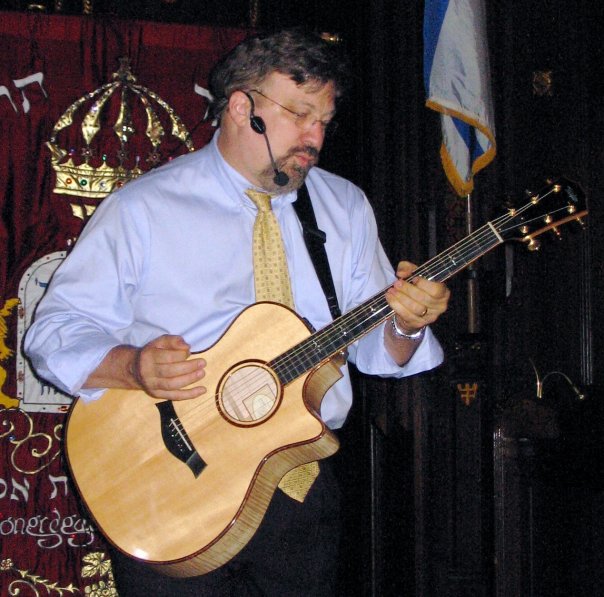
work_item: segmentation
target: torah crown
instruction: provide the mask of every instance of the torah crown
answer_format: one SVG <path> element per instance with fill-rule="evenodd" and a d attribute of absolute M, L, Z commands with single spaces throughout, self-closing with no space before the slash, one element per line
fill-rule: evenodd
<path fill-rule="evenodd" d="M 94 201 L 71 205 L 75 216 L 82 217 L 90 214 L 101 200 L 113 191 L 152 168 L 181 153 L 183 147 L 190 152 L 195 150 L 187 129 L 172 107 L 153 91 L 136 83 L 136 79 L 131 72 L 129 59 L 121 57 L 119 70 L 113 74 L 112 81 L 76 100 L 62 115 L 54 126 L 51 137 L 47 144 L 51 154 L 51 164 L 56 173 L 55 193 L 88 198 Z M 79 133 L 73 124 L 78 113 L 84 113 Z M 170 135 L 166 138 L 166 126 L 171 126 Z M 142 160 L 140 154 L 143 150 L 147 155 Z M 136 148 L 137 154 L 133 156 L 131 148 Z"/>

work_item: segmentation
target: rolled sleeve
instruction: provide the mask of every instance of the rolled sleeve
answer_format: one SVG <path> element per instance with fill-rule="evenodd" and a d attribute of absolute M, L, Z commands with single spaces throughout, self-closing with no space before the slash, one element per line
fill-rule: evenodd
<path fill-rule="evenodd" d="M 110 350 L 119 344 L 116 340 L 104 334 L 96 332 L 79 324 L 69 325 L 64 321 L 60 323 L 56 318 L 40 319 L 30 329 L 27 334 L 24 347 L 39 375 L 71 396 L 86 395 L 92 399 L 101 395 L 98 391 L 82 391 L 82 385 L 103 360 Z"/>
<path fill-rule="evenodd" d="M 396 363 L 386 349 L 384 341 L 385 325 L 381 325 L 359 341 L 357 345 L 351 353 L 352 360 L 360 371 L 381 376 L 400 378 L 412 375 L 435 368 L 443 362 L 444 358 L 443 349 L 430 328 L 428 327 L 420 344 L 408 362 L 401 366 Z"/>

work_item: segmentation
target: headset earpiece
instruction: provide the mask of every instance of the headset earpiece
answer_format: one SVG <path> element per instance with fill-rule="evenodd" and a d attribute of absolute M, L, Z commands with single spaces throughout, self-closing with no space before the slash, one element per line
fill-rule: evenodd
<path fill-rule="evenodd" d="M 260 117 L 255 115 L 255 105 L 252 95 L 244 91 L 250 102 L 251 106 L 250 117 L 250 126 L 256 133 L 261 134 L 265 134 L 266 130 L 266 126 L 263 119 Z"/>

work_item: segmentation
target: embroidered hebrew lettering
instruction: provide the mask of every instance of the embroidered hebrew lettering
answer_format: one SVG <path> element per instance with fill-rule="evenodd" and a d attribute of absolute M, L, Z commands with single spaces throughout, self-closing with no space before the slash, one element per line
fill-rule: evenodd
<path fill-rule="evenodd" d="M 23 100 L 22 104 L 24 113 L 28 113 L 29 112 L 31 105 L 28 99 L 25 94 L 24 89 L 27 86 L 36 83 L 38 84 L 45 97 L 48 97 L 47 93 L 43 86 L 43 82 L 44 76 L 42 72 L 38 72 L 21 79 L 17 79 L 13 80 L 14 85 L 21 90 Z"/>

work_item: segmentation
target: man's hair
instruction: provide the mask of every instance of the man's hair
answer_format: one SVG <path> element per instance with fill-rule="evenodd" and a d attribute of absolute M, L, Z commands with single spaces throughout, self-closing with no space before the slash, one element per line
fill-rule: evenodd
<path fill-rule="evenodd" d="M 336 98 L 340 98 L 347 89 L 349 78 L 349 66 L 348 61 L 337 44 L 326 41 L 316 34 L 302 31 L 297 28 L 274 33 L 254 36 L 243 41 L 224 57 L 213 69 L 209 81 L 209 90 L 213 97 L 211 109 L 213 117 L 220 118 L 228 103 L 229 97 L 234 91 L 258 88 L 267 77 L 275 71 L 290 77 L 297 85 L 314 84 L 319 88 L 331 81 L 335 85 Z"/>

